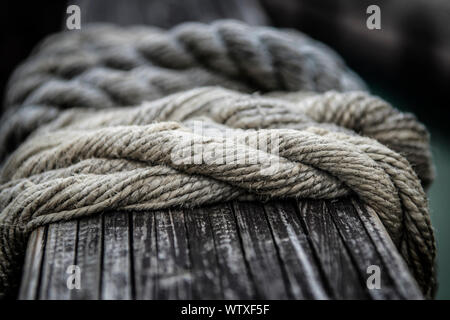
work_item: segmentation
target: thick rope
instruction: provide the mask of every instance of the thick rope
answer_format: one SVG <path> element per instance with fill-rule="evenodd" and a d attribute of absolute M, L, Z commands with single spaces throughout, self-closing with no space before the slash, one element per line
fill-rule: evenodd
<path fill-rule="evenodd" d="M 354 194 L 376 212 L 402 254 L 425 294 L 430 296 L 435 288 L 435 242 L 429 216 L 426 195 L 421 184 L 427 185 L 432 179 L 432 174 L 427 131 L 412 115 L 401 113 L 382 100 L 363 92 L 289 93 L 247 94 L 218 87 L 202 87 L 177 93 L 134 107 L 115 107 L 111 105 L 82 105 L 89 108 L 63 108 L 77 105 L 74 101 L 66 100 L 67 105 L 54 103 L 66 99 L 89 101 L 81 92 L 69 97 L 56 85 L 47 87 L 45 97 L 52 97 L 51 107 L 39 106 L 42 101 L 15 101 L 24 105 L 17 110 L 33 110 L 42 123 L 27 120 L 28 133 L 33 132 L 4 163 L 0 177 L 0 292 L 6 292 L 17 261 L 17 252 L 24 249 L 26 235 L 37 227 L 54 222 L 79 218 L 112 209 L 129 210 L 161 209 L 176 206 L 187 207 L 239 199 L 301 198 L 332 199 Z M 219 54 L 207 31 L 222 32 L 221 37 L 234 39 L 221 42 L 238 44 L 242 55 L 253 57 L 251 48 L 276 52 L 289 49 L 274 40 L 252 47 L 254 39 L 247 43 L 248 27 L 223 21 L 212 26 L 194 25 L 183 26 L 161 37 L 158 45 L 165 48 L 175 43 L 187 45 L 188 39 L 197 39 L 189 46 L 196 53 L 199 46 L 212 52 L 210 56 L 204 54 L 204 62 L 214 72 L 227 76 L 246 77 L 265 91 L 292 89 L 280 85 L 281 70 L 270 80 L 273 70 L 266 73 L 241 64 L 234 74 L 224 57 Z M 49 55 L 54 51 L 64 57 L 70 48 L 83 46 L 84 37 L 96 37 L 96 32 L 58 36 L 44 44 L 41 50 Z M 108 41 L 132 42 L 144 38 L 150 29 L 117 30 L 101 29 Z M 187 63 L 181 57 L 154 45 L 147 53 L 181 68 Z M 261 34 L 275 35 L 287 43 L 293 35 L 252 27 L 261 39 Z M 304 61 L 298 60 L 294 72 L 286 83 L 295 83 Z M 25 64 L 13 79 L 32 77 Z M 97 39 L 94 52 L 101 51 L 109 42 Z M 27 93 L 29 98 L 42 89 L 36 88 Z M 110 88 L 108 92 L 113 96 L 115 91 Z M 270 44 L 278 48 L 269 50 Z M 186 85 L 197 86 L 195 82 Z"/>
<path fill-rule="evenodd" d="M 92 26 L 80 32 L 64 32 L 48 38 L 38 47 L 28 61 L 17 69 L 10 79 L 4 107 L 15 111 L 6 113 L 0 123 L 0 162 L 13 150 L 36 128 L 54 115 L 53 110 L 76 107 L 101 108 L 130 105 L 163 97 L 169 94 L 197 87 L 215 85 L 244 92 L 284 90 L 308 90 L 321 92 L 332 89 L 343 91 L 366 89 L 363 82 L 347 68 L 337 54 L 324 45 L 298 32 L 282 32 L 268 27 L 252 27 L 236 21 L 219 21 L 210 25 L 197 23 L 185 23 L 169 31 L 151 27 L 131 27 L 126 29 L 107 25 Z"/>

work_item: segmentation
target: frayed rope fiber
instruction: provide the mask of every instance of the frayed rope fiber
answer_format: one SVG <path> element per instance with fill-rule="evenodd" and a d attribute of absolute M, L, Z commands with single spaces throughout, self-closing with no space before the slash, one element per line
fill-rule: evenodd
<path fill-rule="evenodd" d="M 435 242 L 424 188 L 432 182 L 433 175 L 427 130 L 411 115 L 399 112 L 382 100 L 364 92 L 365 86 L 342 62 L 332 50 L 296 32 L 249 26 L 234 21 L 220 21 L 210 25 L 184 24 L 170 31 L 144 27 L 125 29 L 109 26 L 98 26 L 78 32 L 62 33 L 47 39 L 32 56 L 11 78 L 6 100 L 7 111 L 1 122 L 2 139 L 10 139 L 1 151 L 4 161 L 0 175 L 0 294 L 7 293 L 21 253 L 25 250 L 27 235 L 37 227 L 50 223 L 78 218 L 109 210 L 147 210 L 181 206 L 188 207 L 239 199 L 302 198 L 327 199 L 356 195 L 378 215 L 397 246 L 425 294 L 431 296 L 435 287 Z"/>

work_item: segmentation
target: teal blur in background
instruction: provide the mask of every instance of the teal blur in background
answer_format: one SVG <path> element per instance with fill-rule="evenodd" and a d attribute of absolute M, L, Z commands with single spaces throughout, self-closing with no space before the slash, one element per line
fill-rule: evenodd
<path fill-rule="evenodd" d="M 438 132 L 431 131 L 431 144 L 434 163 L 436 167 L 436 178 L 432 186 L 429 191 L 429 200 L 432 222 L 437 236 L 438 258 L 438 279 L 439 287 L 437 295 L 437 299 L 450 299 L 450 214 L 450 198 L 450 167 L 449 163 L 450 157 L 450 141 Z"/>

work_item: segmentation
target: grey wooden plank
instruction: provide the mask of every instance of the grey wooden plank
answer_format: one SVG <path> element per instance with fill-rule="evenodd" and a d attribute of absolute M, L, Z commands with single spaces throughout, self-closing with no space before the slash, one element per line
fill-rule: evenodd
<path fill-rule="evenodd" d="M 103 215 L 104 222 L 103 229 L 103 258 L 101 284 L 101 299 L 110 300 L 110 299 L 123 300 L 132 298 L 133 285 L 132 282 L 131 256 L 129 232 L 130 227 L 129 222 L 129 214 L 122 212 L 108 212 Z"/>
<path fill-rule="evenodd" d="M 39 299 L 51 300 L 56 299 L 61 300 L 70 299 L 71 295 L 71 291 L 67 285 L 67 280 L 70 275 L 66 273 L 68 267 L 75 264 L 77 221 L 69 221 L 49 225 L 46 242 L 44 260 L 39 291 Z"/>
<path fill-rule="evenodd" d="M 132 235 L 133 239 L 134 278 L 135 280 L 135 285 L 136 299 L 155 299 L 157 270 L 157 254 L 156 247 L 157 245 L 155 225 L 155 212 L 135 212 L 132 214 L 133 224 L 133 231 Z"/>
<path fill-rule="evenodd" d="M 265 204 L 264 207 L 281 260 L 281 265 L 286 275 L 288 282 L 288 287 L 294 299 L 327 299 L 329 298 L 320 275 L 320 266 L 316 261 L 305 232 L 301 225 L 296 209 L 291 202 L 282 202 L 278 201 Z"/>
<path fill-rule="evenodd" d="M 355 209 L 351 199 L 347 198 L 336 201 L 331 204 L 327 202 L 328 209 L 333 220 L 340 234 L 344 241 L 355 264 L 360 276 L 363 280 L 363 287 L 366 283 L 367 279 L 370 275 L 367 268 L 372 265 L 378 266 L 381 271 L 381 289 L 367 289 L 372 299 L 399 299 L 403 298 L 396 289 L 387 271 L 388 266 L 385 265 L 374 245 Z"/>
<path fill-rule="evenodd" d="M 47 230 L 47 227 L 40 227 L 32 233 L 29 239 L 26 255 L 24 263 L 24 268 L 18 298 L 22 300 L 32 300 L 37 298 L 38 292 L 40 275 L 45 247 L 45 242 Z"/>
<path fill-rule="evenodd" d="M 173 210 L 159 211 L 155 212 L 156 226 L 157 252 L 157 288 L 156 299 L 190 299 L 192 296 L 191 283 L 192 282 L 190 269 L 191 267 L 184 215 L 183 211 L 174 209 Z"/>
<path fill-rule="evenodd" d="M 226 203 L 212 206 L 207 209 L 212 230 L 220 273 L 220 277 L 223 291 L 223 295 L 225 299 L 251 299 L 255 297 L 255 289 L 247 267 L 238 232 L 235 218 L 231 209 Z"/>
<path fill-rule="evenodd" d="M 255 202 L 233 202 L 233 208 L 237 221 L 247 264 L 255 286 L 256 294 L 257 298 L 268 299 L 282 299 L 291 298 L 285 284 L 286 279 L 280 267 L 280 261 L 264 211 L 261 205 Z"/>
<path fill-rule="evenodd" d="M 392 281 L 397 293 L 404 299 L 424 299 L 424 298 L 414 278 L 409 272 L 405 272 L 408 268 L 405 262 L 396 248 L 379 218 L 374 211 L 370 208 L 353 199 L 352 202 L 356 211 L 364 225 L 367 232 L 372 240 L 386 267 L 385 269 Z"/>
<path fill-rule="evenodd" d="M 363 280 L 360 276 L 332 219 L 325 201 L 319 200 L 302 200 L 298 202 L 299 210 L 299 215 L 312 246 L 318 260 L 318 267 L 320 267 L 324 276 L 324 281 L 329 288 L 332 298 L 337 299 L 365 299 L 370 297 L 363 286 Z"/>
<path fill-rule="evenodd" d="M 198 208 L 194 209 L 184 209 L 186 227 L 186 231 L 188 236 L 190 257 L 191 261 L 192 291 L 192 299 L 223 299 L 223 295 L 222 291 L 216 250 L 211 228 L 208 217 L 208 211 L 203 208 Z"/>
<path fill-rule="evenodd" d="M 328 296 L 341 299 L 357 298 L 386 299 L 398 298 L 421 299 L 421 294 L 406 266 L 376 215 L 351 198 L 327 201 L 300 200 L 298 213 L 293 203 L 281 201 L 265 203 L 243 202 L 210 206 L 188 210 L 168 210 L 130 213 L 120 212 L 109 213 L 79 220 L 78 228 L 76 221 L 56 223 L 49 226 L 47 238 L 43 232 L 44 228 L 35 231 L 30 239 L 20 297 L 30 299 L 121 299 L 230 298 L 235 299 L 258 298 L 322 298 Z M 382 272 L 382 287 L 379 291 L 366 289 L 367 265 L 380 265 Z M 81 267 L 82 290 L 67 290 L 67 266 L 74 263 Z"/>
<path fill-rule="evenodd" d="M 95 215 L 91 217 L 82 219 L 78 223 L 76 259 L 75 263 L 81 270 L 80 289 L 72 290 L 72 299 L 87 299 L 91 300 L 95 299 L 99 299 L 100 288 L 102 245 L 102 215 Z"/>

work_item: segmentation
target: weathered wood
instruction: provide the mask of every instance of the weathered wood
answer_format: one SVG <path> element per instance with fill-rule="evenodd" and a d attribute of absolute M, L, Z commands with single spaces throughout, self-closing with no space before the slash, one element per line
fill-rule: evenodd
<path fill-rule="evenodd" d="M 351 256 L 354 261 L 359 274 L 363 280 L 368 277 L 367 268 L 372 265 L 381 267 L 381 286 L 384 290 L 369 290 L 370 296 L 375 299 L 385 299 L 400 298 L 393 289 L 391 280 L 388 276 L 388 273 L 384 269 L 384 265 L 374 245 L 349 199 L 344 199 L 341 201 L 335 202 L 333 206 L 329 206 L 330 215 L 337 226 L 340 234 L 349 250 Z"/>
<path fill-rule="evenodd" d="M 330 297 L 325 290 L 324 284 L 320 277 L 320 265 L 317 264 L 306 235 L 294 207 L 289 200 L 285 203 L 278 203 L 270 202 L 264 206 L 274 239 L 281 261 L 281 266 L 285 273 L 288 281 L 289 289 L 294 299 L 325 299 Z"/>
<path fill-rule="evenodd" d="M 184 210 L 186 222 L 186 231 L 189 241 L 190 254 L 192 265 L 191 270 L 193 289 L 193 299 L 201 299 L 207 296 L 211 299 L 223 299 L 222 286 L 219 274 L 219 269 L 212 230 L 209 222 L 208 211 L 204 209 L 190 210 Z"/>
<path fill-rule="evenodd" d="M 183 211 L 179 210 L 169 210 L 166 212 L 162 211 L 158 211 L 155 216 L 156 221 L 157 257 L 157 299 L 190 299 L 192 296 L 191 284 L 192 280 L 190 271 L 191 267 L 188 239 L 186 232 L 185 220 Z"/>
<path fill-rule="evenodd" d="M 305 200 L 298 203 L 300 218 L 304 226 L 306 235 L 309 240 L 317 258 L 320 269 L 323 273 L 325 284 L 329 289 L 332 298 L 351 299 L 362 299 L 370 297 L 364 288 L 365 287 L 349 285 L 351 283 L 356 283 L 360 282 L 360 277 L 353 263 L 343 240 L 329 212 L 326 202 L 315 200 Z"/>
<path fill-rule="evenodd" d="M 34 232 L 31 235 L 28 242 L 28 247 L 25 259 L 25 267 L 23 274 L 21 284 L 19 299 L 26 300 L 32 300 L 37 298 L 39 286 L 40 275 L 42 264 L 43 258 L 43 254 L 45 250 L 47 227 L 43 227 L 38 229 Z"/>
<path fill-rule="evenodd" d="M 72 299 L 98 299 L 100 294 L 102 253 L 102 215 L 99 215 L 80 220 L 78 226 L 76 259 L 75 264 L 82 270 L 80 283 L 81 287 L 79 290 L 72 290 Z"/>
<path fill-rule="evenodd" d="M 246 264 L 239 234 L 237 228 L 236 221 L 231 208 L 229 205 L 216 205 L 208 209 L 209 215 L 215 246 L 222 284 L 223 295 L 225 299 L 250 299 L 255 297 L 255 289 Z"/>
<path fill-rule="evenodd" d="M 415 280 L 409 272 L 403 272 L 408 269 L 408 268 L 405 262 L 398 253 L 396 248 L 380 220 L 372 208 L 363 206 L 358 202 L 353 199 L 351 202 L 362 222 L 366 230 L 382 260 L 383 264 L 387 266 L 385 269 L 393 284 L 395 291 L 399 298 L 406 299 L 421 299 L 422 295 Z"/>
<path fill-rule="evenodd" d="M 71 221 L 63 223 L 49 225 L 46 242 L 43 267 L 40 282 L 39 299 L 70 299 L 71 292 L 67 287 L 67 281 L 68 275 L 66 271 L 68 267 L 75 264 L 77 228 L 77 221 Z"/>
<path fill-rule="evenodd" d="M 133 222 L 132 234 L 133 240 L 133 260 L 136 298 L 144 299 L 154 299 L 156 290 L 157 261 L 155 219 L 156 213 L 149 214 L 135 213 L 132 218 Z"/>
<path fill-rule="evenodd" d="M 406 299 L 405 292 L 410 299 L 419 299 L 421 296 L 417 289 L 399 290 L 395 283 L 395 278 L 402 278 L 402 273 L 409 274 L 405 265 L 401 266 L 398 263 L 399 256 L 396 252 L 396 259 L 386 252 L 394 249 L 387 233 L 380 222 L 368 217 L 367 210 L 359 205 L 357 205 L 359 210 L 355 208 L 356 203 L 349 198 L 334 202 L 333 206 L 328 205 L 331 217 L 337 226 L 341 236 L 349 249 L 351 257 L 355 260 L 355 264 L 363 280 L 368 276 L 367 268 L 372 265 L 379 266 L 381 270 L 381 290 L 368 290 L 371 297 L 375 299 Z M 406 282 L 412 285 L 414 282 L 410 276 Z M 375 233 L 374 224 L 378 224 L 377 231 Z M 386 239 L 390 240 L 381 240 L 381 238 Z"/>
<path fill-rule="evenodd" d="M 134 274 L 131 270 L 131 260 L 130 256 L 134 252 L 130 250 L 129 221 L 129 214 L 120 212 L 104 213 L 103 220 L 103 246 L 101 282 L 101 299 L 131 299 L 134 288 L 134 284 L 132 278 Z"/>
<path fill-rule="evenodd" d="M 281 270 L 280 261 L 266 217 L 262 205 L 257 203 L 235 202 L 233 206 L 236 217 L 248 267 L 253 280 L 258 298 L 279 299 L 285 299 L 291 297 L 286 287 L 286 279 Z"/>
<path fill-rule="evenodd" d="M 174 209 L 149 212 L 109 212 L 77 221 L 63 222 L 37 229 L 30 238 L 19 298 L 26 299 L 241 299 L 261 298 L 266 299 L 421 299 L 422 295 L 398 252 L 375 213 L 355 199 L 330 200 L 272 201 L 265 204 L 254 202 L 225 203 L 193 209 Z M 74 263 L 81 268 L 81 290 L 68 290 L 66 268 Z M 368 277 L 367 268 L 370 264 L 381 267 L 381 289 L 368 289 L 366 283 Z"/>

